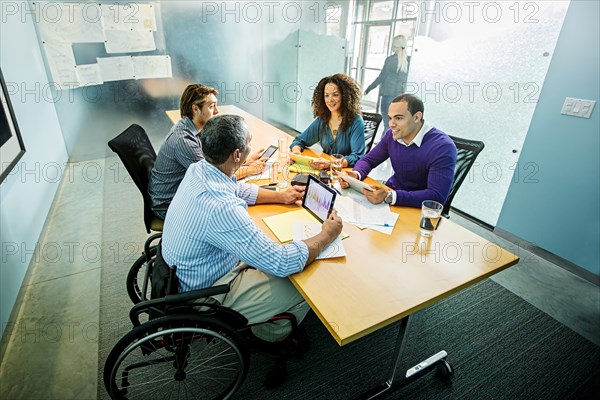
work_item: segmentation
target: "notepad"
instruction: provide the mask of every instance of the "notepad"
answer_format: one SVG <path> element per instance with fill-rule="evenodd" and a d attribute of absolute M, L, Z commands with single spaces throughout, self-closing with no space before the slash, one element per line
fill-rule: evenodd
<path fill-rule="evenodd" d="M 306 210 L 302 208 L 295 211 L 285 213 L 263 218 L 263 220 L 268 227 L 282 244 L 283 243 L 293 240 L 293 227 L 294 221 L 311 222 L 317 222 L 317 219 Z"/>
<path fill-rule="evenodd" d="M 310 223 L 318 222 L 317 219 L 304 209 L 298 209 L 298 210 L 272 216 L 263 218 L 263 220 L 267 226 L 282 244 L 293 240 L 293 229 L 294 221 L 300 221 Z M 346 232 L 342 231 L 340 235 L 341 240 L 350 236 Z"/>
<path fill-rule="evenodd" d="M 299 173 L 307 173 L 317 175 L 319 175 L 321 171 L 315 169 L 309 166 L 297 164 L 296 162 L 289 167 L 289 171 Z"/>
<path fill-rule="evenodd" d="M 315 160 L 317 158 L 313 157 L 300 155 L 291 153 L 290 155 L 290 159 L 294 161 L 295 163 L 306 166 L 310 166 L 310 162 Z"/>

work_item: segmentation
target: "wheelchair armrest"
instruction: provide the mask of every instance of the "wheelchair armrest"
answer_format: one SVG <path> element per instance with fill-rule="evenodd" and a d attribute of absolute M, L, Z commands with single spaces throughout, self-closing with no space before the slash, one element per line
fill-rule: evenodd
<path fill-rule="evenodd" d="M 144 244 L 144 251 L 148 260 L 151 258 L 150 255 L 150 248 L 152 243 L 156 240 L 161 239 L 162 235 L 162 232 L 159 232 L 152 235 L 146 239 L 145 243 Z"/>
<path fill-rule="evenodd" d="M 129 316 L 131 321 L 134 326 L 140 326 L 139 315 L 145 312 L 149 312 L 153 308 L 157 310 L 164 309 L 165 306 L 183 305 L 194 300 L 219 294 L 227 293 L 230 289 L 229 285 L 226 284 L 182 293 L 170 295 L 163 297 L 140 302 L 134 305 L 129 312 Z"/>
<path fill-rule="evenodd" d="M 188 292 L 164 296 L 165 304 L 170 306 L 178 304 L 185 303 L 201 298 L 212 296 L 229 292 L 230 288 L 227 284 L 192 291 Z"/>

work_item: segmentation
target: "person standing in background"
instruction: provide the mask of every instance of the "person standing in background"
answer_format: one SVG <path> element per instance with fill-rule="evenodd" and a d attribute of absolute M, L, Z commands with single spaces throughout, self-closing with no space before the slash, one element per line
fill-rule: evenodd
<path fill-rule="evenodd" d="M 403 34 L 393 37 L 392 44 L 393 54 L 386 58 L 384 65 L 378 77 L 365 89 L 365 94 L 367 94 L 381 84 L 380 94 L 380 112 L 383 117 L 384 129 L 384 133 L 389 127 L 389 122 L 387 116 L 389 107 L 393 99 L 400 95 L 405 93 L 407 80 L 409 59 L 406 53 L 406 38 Z"/>

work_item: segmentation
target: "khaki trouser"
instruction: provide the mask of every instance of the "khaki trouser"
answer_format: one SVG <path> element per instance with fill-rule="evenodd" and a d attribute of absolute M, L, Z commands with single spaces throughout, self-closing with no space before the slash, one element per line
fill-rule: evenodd
<path fill-rule="evenodd" d="M 251 267 L 241 261 L 234 269 L 215 282 L 214 286 L 224 284 L 230 284 L 230 291 L 226 294 L 211 296 L 222 305 L 237 311 L 247 318 L 249 324 L 255 324 L 265 322 L 271 317 L 284 312 L 289 312 L 295 316 L 298 324 L 302 321 L 309 311 L 309 307 L 300 294 L 288 279 L 273 276 Z M 258 325 L 252 327 L 253 334 L 266 341 L 280 341 L 286 338 L 291 332 L 291 324 L 286 320 L 280 320 Z"/>

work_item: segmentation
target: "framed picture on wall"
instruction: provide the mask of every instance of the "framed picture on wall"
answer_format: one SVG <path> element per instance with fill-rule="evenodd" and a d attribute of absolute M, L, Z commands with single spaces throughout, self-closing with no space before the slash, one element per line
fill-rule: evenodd
<path fill-rule="evenodd" d="M 2 89 L 0 93 L 1 100 L 0 117 L 0 184 L 16 165 L 18 161 L 25 153 L 25 149 L 12 106 L 11 105 L 6 86 L 1 70 L 0 71 L 0 78 Z"/>

